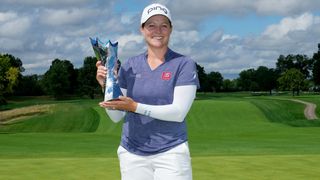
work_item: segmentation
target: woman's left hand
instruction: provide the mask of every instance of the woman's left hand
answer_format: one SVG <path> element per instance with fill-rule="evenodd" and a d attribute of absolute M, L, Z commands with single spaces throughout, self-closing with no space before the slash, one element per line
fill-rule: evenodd
<path fill-rule="evenodd" d="M 135 112 L 137 107 L 137 102 L 136 102 L 132 99 L 129 97 L 124 96 L 120 96 L 118 100 L 108 101 L 104 101 L 99 103 L 100 106 L 104 108 L 107 108 L 111 110 L 121 110 L 126 111 Z"/>

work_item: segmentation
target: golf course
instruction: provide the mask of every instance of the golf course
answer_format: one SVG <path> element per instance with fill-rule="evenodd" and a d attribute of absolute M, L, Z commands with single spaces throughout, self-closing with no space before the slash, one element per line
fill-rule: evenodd
<path fill-rule="evenodd" d="M 197 98 L 187 116 L 188 135 L 192 161 L 194 180 L 230 179 L 243 180 L 273 179 L 287 180 L 302 179 L 307 180 L 320 179 L 320 119 L 308 120 L 304 114 L 305 105 L 301 101 L 316 104 L 315 114 L 320 118 L 320 95 L 285 96 L 253 96 L 249 93 L 208 93 L 206 94 L 197 94 Z M 120 141 L 121 127 L 122 123 L 113 123 L 98 105 L 100 99 L 91 100 L 83 99 L 56 101 L 45 97 L 11 98 L 6 105 L 1 107 L 0 116 L 0 179 L 8 180 L 21 179 L 97 179 L 116 180 L 120 179 L 119 163 L 116 152 Z"/>

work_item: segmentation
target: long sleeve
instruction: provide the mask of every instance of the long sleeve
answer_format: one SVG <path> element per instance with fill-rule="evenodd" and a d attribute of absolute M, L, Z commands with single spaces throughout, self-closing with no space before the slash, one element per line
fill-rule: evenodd
<path fill-rule="evenodd" d="M 182 122 L 185 118 L 187 114 L 190 109 L 193 102 L 195 98 L 197 86 L 195 85 L 186 85 L 184 86 L 176 86 L 174 89 L 174 93 L 173 100 L 172 104 L 164 105 L 150 105 L 139 103 L 135 112 L 143 115 L 149 116 L 156 119 L 167 121 L 178 122 Z"/>

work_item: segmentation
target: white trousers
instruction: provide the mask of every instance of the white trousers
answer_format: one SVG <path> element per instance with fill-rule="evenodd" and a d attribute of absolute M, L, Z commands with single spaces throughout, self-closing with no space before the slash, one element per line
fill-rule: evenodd
<path fill-rule="evenodd" d="M 191 161 L 189 149 L 187 141 L 186 142 L 168 151 L 154 155 L 148 156 L 142 156 L 130 153 L 125 149 L 120 145 L 117 152 L 120 161 L 121 179 L 124 180 L 192 180 L 192 174 Z"/>

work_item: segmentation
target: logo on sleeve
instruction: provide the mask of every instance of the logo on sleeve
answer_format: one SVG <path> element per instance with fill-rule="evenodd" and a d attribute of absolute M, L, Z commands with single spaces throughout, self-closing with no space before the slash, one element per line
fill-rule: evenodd
<path fill-rule="evenodd" d="M 172 73 L 170 72 L 162 72 L 162 80 L 170 80 L 172 76 Z"/>

